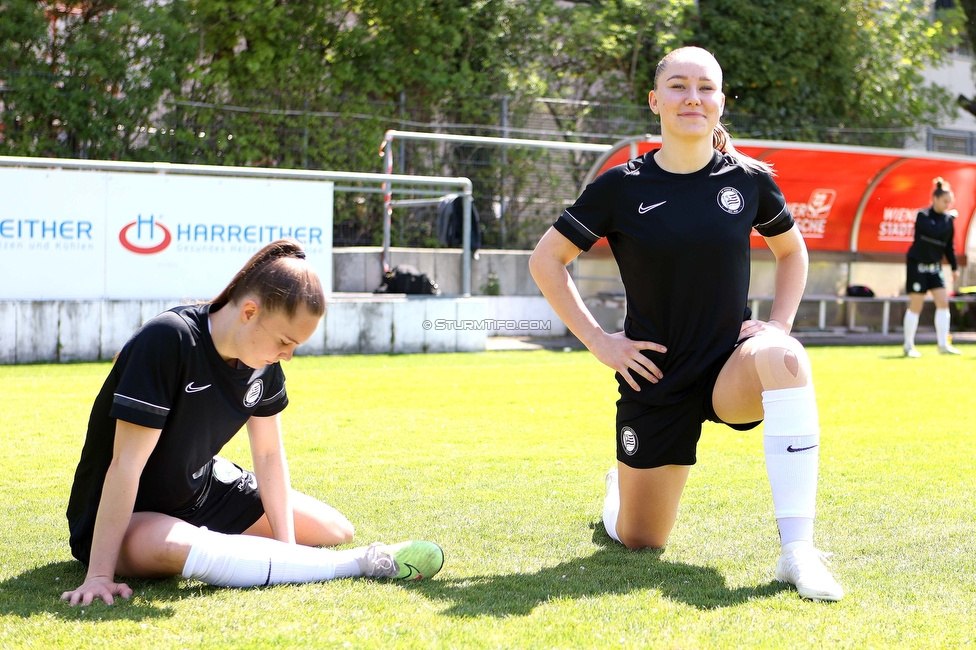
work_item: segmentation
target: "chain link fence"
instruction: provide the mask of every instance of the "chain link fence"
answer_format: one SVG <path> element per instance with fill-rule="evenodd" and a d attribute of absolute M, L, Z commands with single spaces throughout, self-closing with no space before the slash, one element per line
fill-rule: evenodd
<path fill-rule="evenodd" d="M 385 132 L 389 129 L 471 135 L 610 144 L 627 136 L 657 130 L 646 107 L 605 105 L 543 100 L 528 102 L 495 97 L 473 102 L 467 97 L 465 111 L 435 111 L 402 103 L 361 103 L 355 111 L 256 109 L 174 101 L 166 115 L 165 131 L 147 132 L 147 147 L 156 149 L 162 158 L 174 162 L 233 164 L 383 172 L 383 159 L 377 154 Z M 471 178 L 474 188 L 473 205 L 479 216 L 482 248 L 530 249 L 566 204 L 575 200 L 582 179 L 598 157 L 593 153 L 537 150 L 511 146 L 398 140 L 393 143 L 394 172 L 402 174 L 460 176 Z M 381 244 L 383 197 L 346 188 L 336 198 L 334 242 L 338 246 Z M 437 247 L 445 244 L 437 238 L 437 204 L 394 208 L 390 241 L 393 246 Z M 277 144 L 273 149 L 254 148 L 254 128 Z"/>
<path fill-rule="evenodd" d="M 659 125 L 647 106 L 497 97 L 464 98 L 462 111 L 413 105 L 403 96 L 398 102 L 372 102 L 346 98 L 298 108 L 275 105 L 275 98 L 266 98 L 261 107 L 186 101 L 165 101 L 154 118 L 139 126 L 118 125 L 119 138 L 125 142 L 112 157 L 130 160 L 371 172 L 384 171 L 379 147 L 388 129 L 607 144 L 644 133 L 659 134 Z M 578 196 L 581 181 L 599 156 L 594 153 L 521 148 L 512 146 L 396 140 L 393 172 L 405 174 L 460 176 L 472 179 L 483 248 L 530 249 L 565 206 Z M 974 154 L 974 133 L 910 129 L 851 129 L 808 121 L 800 125 L 772 125 L 747 115 L 727 114 L 724 118 L 734 137 L 777 140 L 797 140 L 899 148 L 916 141 L 930 150 Z M 336 194 L 334 242 L 336 246 L 381 245 L 384 199 L 368 189 L 348 185 Z M 3 109 L 4 94 L 0 91 L 0 151 L 6 141 L 29 139 L 42 143 L 38 155 L 86 159 L 94 148 L 67 129 L 46 124 L 44 129 L 12 119 Z M 444 245 L 438 238 L 436 204 L 395 208 L 390 239 L 393 246 L 436 247 Z"/>

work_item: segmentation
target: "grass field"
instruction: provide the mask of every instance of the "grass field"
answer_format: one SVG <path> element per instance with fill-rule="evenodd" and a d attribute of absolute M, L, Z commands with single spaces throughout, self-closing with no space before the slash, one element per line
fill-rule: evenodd
<path fill-rule="evenodd" d="M 895 347 L 811 348 L 821 413 L 822 441 L 817 544 L 834 555 L 833 569 L 849 595 L 837 604 L 807 602 L 771 578 L 778 545 L 762 454 L 761 429 L 743 433 L 707 423 L 673 536 L 664 552 L 630 552 L 608 540 L 600 522 L 604 473 L 613 461 L 613 374 L 585 352 L 496 352 L 483 354 L 300 358 L 286 364 L 291 402 L 283 417 L 294 486 L 338 506 L 357 526 L 357 542 L 429 538 L 445 547 L 448 563 L 434 580 L 403 585 L 359 580 L 241 590 L 215 588 L 181 579 L 129 581 L 136 595 L 113 606 L 68 607 L 57 596 L 83 581 L 83 567 L 69 557 L 64 509 L 70 481 L 81 447 L 90 404 L 108 369 L 107 364 L 0 366 L 0 440 L 3 444 L 0 495 L 0 648 L 114 647 L 193 648 L 433 648 L 925 648 L 976 645 L 976 349 L 968 345 L 962 358 L 939 357 L 932 346 L 921 346 L 924 358 L 906 361 Z M 243 434 L 225 452 L 250 467 Z"/>

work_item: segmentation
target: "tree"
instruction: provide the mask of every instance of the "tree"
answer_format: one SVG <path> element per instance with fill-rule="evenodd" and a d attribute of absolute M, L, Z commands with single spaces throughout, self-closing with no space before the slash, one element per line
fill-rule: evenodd
<path fill-rule="evenodd" d="M 545 95 L 579 103 L 601 101 L 644 104 L 653 83 L 654 68 L 662 56 L 669 50 L 687 43 L 692 34 L 689 28 L 694 9 L 692 0 L 608 0 L 604 2 L 578 2 L 568 6 L 548 6 L 549 26 L 545 38 L 533 64 L 532 72 L 543 81 Z"/>
<path fill-rule="evenodd" d="M 140 141 L 146 138 L 145 127 L 163 95 L 175 91 L 193 52 L 183 44 L 182 27 L 187 21 L 182 0 L 123 0 L 116 2 L 29 2 L 25 0 L 9 0 L 0 7 L 0 86 L 4 87 L 1 116 L 3 132 L 0 148 L 5 154 L 105 158 L 137 158 Z"/>
<path fill-rule="evenodd" d="M 976 0 L 957 0 L 959 7 L 965 16 L 965 28 L 970 48 L 976 48 Z"/>
<path fill-rule="evenodd" d="M 66 2 L 6 0 L 0 4 L 0 153 L 380 171 L 377 147 L 386 128 L 454 126 L 454 132 L 497 136 L 502 102 L 508 127 L 516 136 L 532 132 L 540 103 L 549 110 L 548 121 L 569 138 L 607 140 L 653 129 L 646 101 L 659 58 L 675 47 L 696 43 L 714 52 L 724 67 L 727 113 L 734 135 L 837 142 L 853 131 L 871 136 L 861 143 L 901 146 L 904 134 L 955 108 L 945 92 L 924 83 L 919 70 L 937 63 L 962 29 L 962 10 L 976 16 L 976 0 L 959 0 L 963 8 L 930 12 L 928 0 L 397 0 L 70 0 Z M 501 149 L 467 145 L 411 144 L 396 171 L 470 176 L 489 243 L 531 244 L 539 223 L 551 220 L 551 206 L 573 197 L 586 156 L 558 153 L 509 150 L 503 166 Z M 364 238 L 376 231 L 379 197 L 337 196 L 337 221 Z M 503 200 L 531 181 L 533 200 L 509 204 L 504 221 L 487 218 Z"/>
<path fill-rule="evenodd" d="M 772 0 L 701 0 L 699 38 L 701 44 L 715 52 L 724 69 L 728 112 L 747 115 L 751 124 L 738 125 L 751 135 L 776 138 L 829 140 L 823 125 L 831 125 L 835 133 L 848 129 L 875 129 L 879 138 L 871 144 L 901 145 L 902 131 L 924 124 L 934 124 L 952 108 L 945 90 L 924 84 L 920 69 L 940 62 L 953 39 L 941 22 L 930 22 L 923 2 L 899 0 L 795 0 L 787 4 Z M 895 141 L 885 139 L 884 130 L 895 131 Z"/>
<path fill-rule="evenodd" d="M 411 124 L 461 123 L 474 125 L 498 123 L 500 97 L 507 96 L 515 114 L 522 105 L 521 96 L 536 96 L 514 82 L 513 70 L 525 62 L 526 43 L 534 42 L 545 25 L 537 8 L 541 0 L 409 0 L 393 3 L 383 0 L 192 0 L 191 39 L 198 47 L 196 68 L 167 116 L 166 135 L 159 134 L 152 144 L 185 162 L 370 170 L 382 169 L 376 151 L 385 130 Z M 459 162 L 476 158 L 482 163 L 473 174 L 482 213 L 490 214 L 499 179 L 495 150 L 459 146 L 450 148 Z M 337 197 L 337 211 L 350 229 L 364 231 L 377 211 L 378 197 Z M 431 174 L 457 173 L 441 165 L 440 147 L 411 145 L 411 155 L 401 159 L 397 171 Z"/>

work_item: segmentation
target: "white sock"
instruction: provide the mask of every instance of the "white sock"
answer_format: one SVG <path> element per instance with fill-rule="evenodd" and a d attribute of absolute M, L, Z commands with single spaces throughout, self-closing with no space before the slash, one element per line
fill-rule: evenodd
<path fill-rule="evenodd" d="M 819 424 L 814 387 L 809 385 L 803 387 L 764 391 L 762 395 L 764 411 L 764 446 L 767 472 L 773 497 L 775 515 L 779 526 L 782 546 L 797 541 L 812 541 L 813 523 L 815 512 L 819 451 Z"/>
<path fill-rule="evenodd" d="M 361 574 L 355 558 L 363 553 L 362 548 L 342 551 L 290 544 L 267 538 L 247 535 L 228 535 L 204 529 L 197 543 L 192 546 L 182 572 L 183 577 L 196 579 L 215 586 L 247 587 L 286 583 L 303 583 L 329 580 L 340 577 L 353 577 Z"/>
<path fill-rule="evenodd" d="M 907 309 L 903 320 L 904 340 L 904 344 L 906 348 L 914 347 L 915 337 L 919 321 L 919 315 Z"/>
<path fill-rule="evenodd" d="M 950 323 L 950 313 L 948 309 L 936 309 L 934 318 L 937 337 L 939 347 L 945 348 L 948 344 L 948 338 Z"/>
<path fill-rule="evenodd" d="M 785 546 L 788 543 L 795 541 L 804 541 L 812 544 L 813 538 L 814 519 L 802 517 L 786 517 L 777 519 L 777 524 L 780 532 L 781 544 Z"/>
<path fill-rule="evenodd" d="M 603 513 L 603 521 L 606 531 L 611 538 L 618 542 L 620 542 L 616 529 L 616 525 L 620 507 L 620 499 L 618 483 L 618 469 L 613 467 L 608 474 L 607 479 L 607 491 L 604 504 Z"/>

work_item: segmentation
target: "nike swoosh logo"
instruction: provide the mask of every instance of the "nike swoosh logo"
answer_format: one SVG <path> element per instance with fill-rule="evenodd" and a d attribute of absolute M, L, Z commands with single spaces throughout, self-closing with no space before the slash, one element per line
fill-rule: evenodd
<path fill-rule="evenodd" d="M 194 382 L 190 382 L 185 388 L 185 392 L 189 394 L 199 392 L 209 388 L 212 384 L 208 384 L 203 386 L 194 386 Z"/>
<path fill-rule="evenodd" d="M 409 573 L 401 578 L 399 580 L 409 581 L 418 580 L 423 577 L 417 569 L 412 565 L 405 563 L 401 565 L 409 569 Z"/>
<path fill-rule="evenodd" d="M 794 453 L 808 450 L 816 447 L 819 445 L 814 445 L 806 447 L 795 448 L 790 445 L 787 448 L 787 452 Z"/>
<path fill-rule="evenodd" d="M 666 201 L 664 201 L 645 207 L 642 202 L 638 209 L 639 214 L 644 214 L 666 203 Z"/>

